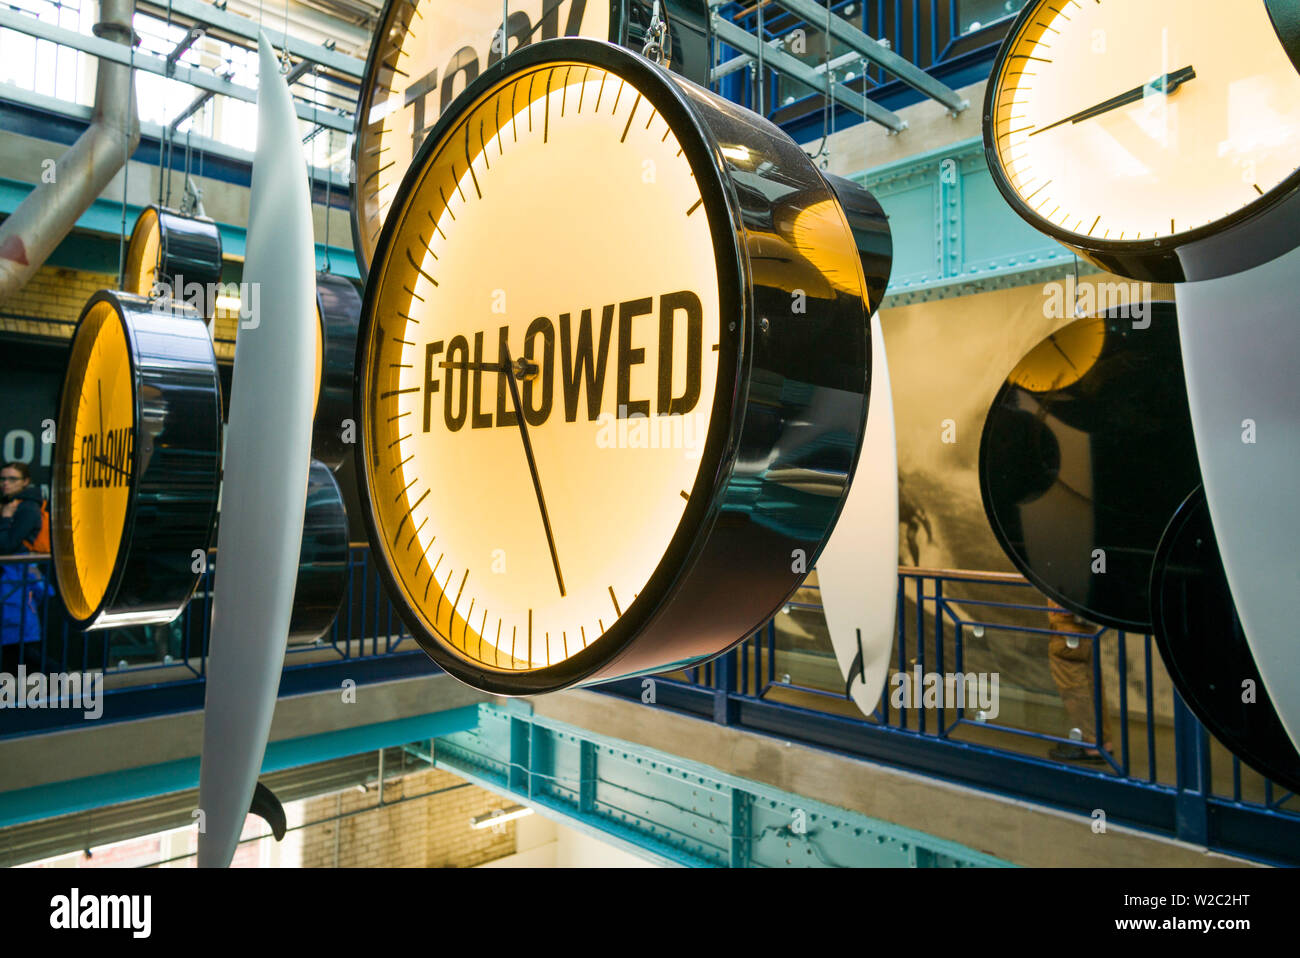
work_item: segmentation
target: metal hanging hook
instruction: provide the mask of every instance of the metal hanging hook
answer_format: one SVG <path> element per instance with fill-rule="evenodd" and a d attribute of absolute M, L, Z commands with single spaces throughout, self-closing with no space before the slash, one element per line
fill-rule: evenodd
<path fill-rule="evenodd" d="M 651 17 L 646 33 L 646 39 L 641 52 L 648 59 L 657 64 L 666 68 L 670 66 L 671 45 L 667 20 L 661 13 L 660 0 L 654 0 Z"/>

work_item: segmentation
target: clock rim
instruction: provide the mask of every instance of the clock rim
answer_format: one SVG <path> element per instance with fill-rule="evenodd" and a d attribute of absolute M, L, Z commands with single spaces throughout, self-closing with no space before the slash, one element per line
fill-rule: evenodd
<path fill-rule="evenodd" d="M 115 321 L 122 327 L 128 356 L 132 401 L 132 417 L 133 440 L 130 470 L 131 476 L 127 491 L 128 501 L 118 538 L 118 548 L 114 564 L 102 595 L 86 617 L 79 617 L 65 606 L 65 613 L 75 626 L 87 630 L 94 628 L 99 619 L 110 609 L 119 589 L 129 556 L 139 488 L 139 455 L 135 444 L 138 439 L 140 420 L 140 383 L 138 363 L 138 346 L 133 329 L 126 319 L 123 301 L 136 300 L 147 305 L 148 301 L 136 294 L 100 289 L 91 296 L 83 307 L 71 340 L 73 351 L 78 336 L 96 304 L 108 303 Z M 60 391 L 57 428 L 60 435 L 75 435 L 75 430 L 65 429 L 64 416 L 69 376 L 65 375 Z M 51 484 L 51 514 L 62 516 L 63 509 L 60 493 L 60 470 L 56 467 Z M 58 581 L 60 562 L 59 535 L 56 531 L 51 537 L 51 550 L 56 577 Z M 64 461 L 60 455 L 55 463 Z"/>
<path fill-rule="evenodd" d="M 117 556 L 102 597 L 89 616 L 81 619 L 65 608 L 69 621 L 84 631 L 172 621 L 186 607 L 204 572 L 161 578 L 157 588 L 167 603 L 150 606 L 154 611 L 143 618 L 139 607 L 121 607 L 121 591 L 134 565 L 149 553 L 136 554 L 139 509 L 142 494 L 165 490 L 170 485 L 166 471 L 171 465 L 166 456 L 153 455 L 146 465 L 133 444 L 130 485 Z M 139 340 L 128 313 L 152 312 L 160 301 L 117 290 L 101 289 L 88 298 L 73 334 L 73 342 L 94 305 L 107 301 L 126 338 L 133 400 L 133 442 L 140 442 L 142 418 L 141 386 L 146 370 L 157 371 L 162 366 L 149 354 L 142 355 Z M 212 457 L 211 485 L 202 502 L 185 505 L 186 514 L 192 514 L 197 506 L 207 510 L 202 545 L 207 553 L 216 516 L 221 481 L 222 417 L 221 383 L 216 359 L 202 314 L 184 301 L 168 301 L 165 315 L 174 321 L 193 320 L 204 333 L 210 390 L 205 390 L 204 402 L 211 404 L 214 445 L 209 451 Z M 57 456 L 51 491 L 51 553 L 58 582 L 58 534 L 53 523 L 64 514 L 59 489 L 60 460 Z M 58 433 L 65 434 L 63 410 L 69 380 L 66 374 L 60 387 Z M 162 398 L 168 401 L 168 418 L 178 414 L 170 409 L 172 396 L 165 393 Z M 191 389 L 187 387 L 171 389 L 172 395 Z M 171 610 L 168 618 L 161 617 L 164 610 Z M 182 582 L 189 584 L 181 593 Z"/>
<path fill-rule="evenodd" d="M 752 279 L 747 256 L 741 245 L 740 208 L 716 139 L 697 114 L 680 86 L 691 82 L 614 43 L 582 37 L 560 37 L 529 44 L 481 73 L 453 102 L 434 124 L 404 175 L 379 237 L 372 265 L 386 262 L 400 219 L 393 213 L 421 181 L 435 146 L 461 122 L 469 107 L 485 92 L 509 76 L 561 60 L 586 62 L 631 80 L 672 127 L 694 172 L 709 221 L 717 271 L 721 335 L 713 410 L 694 485 L 670 542 L 638 595 L 607 631 L 580 651 L 552 665 L 523 670 L 498 669 L 469 661 L 430 633 L 390 565 L 386 538 L 378 533 L 368 468 L 364 370 L 378 293 L 375 270 L 367 278 L 358 331 L 354 378 L 354 403 L 364 432 L 353 453 L 359 498 L 371 548 L 380 543 L 377 570 L 403 621 L 421 648 L 450 675 L 478 689 L 505 695 L 539 694 L 569 688 L 595 676 L 631 649 L 660 612 L 669 606 L 704 548 L 721 509 L 719 491 L 732 471 L 739 448 L 736 440 L 747 406 Z M 723 333 L 721 323 L 734 315 L 737 328 Z"/>
<path fill-rule="evenodd" d="M 1300 245 L 1300 237 L 1294 230 L 1295 218 L 1300 217 L 1300 166 L 1269 191 L 1211 223 L 1167 237 L 1148 240 L 1102 240 L 1080 236 L 1057 226 L 1031 210 L 1010 182 L 1000 158 L 992 119 L 1006 61 L 1028 22 L 1050 0 L 1031 0 L 1017 15 L 998 50 L 989 75 L 982 115 L 982 134 L 985 158 L 997 189 L 1012 208 L 1026 223 L 1103 269 L 1131 278 L 1152 282 L 1181 282 L 1215 278 L 1244 270 L 1271 260 Z M 1194 259 L 1179 255 L 1196 250 Z"/>

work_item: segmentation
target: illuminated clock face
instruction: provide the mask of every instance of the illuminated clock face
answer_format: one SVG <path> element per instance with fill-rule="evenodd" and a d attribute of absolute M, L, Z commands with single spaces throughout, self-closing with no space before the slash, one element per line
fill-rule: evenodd
<path fill-rule="evenodd" d="M 1289 60 L 1262 2 L 1224 4 L 1218 0 L 1144 0 L 1126 3 L 1090 0 L 1037 0 L 1025 10 L 1004 50 L 989 102 L 990 151 L 1023 215 L 1064 242 L 1084 246 L 1160 241 L 1172 246 L 1191 231 L 1214 228 L 1286 184 L 1300 170 L 1300 76 Z"/>
<path fill-rule="evenodd" d="M 161 230 L 156 209 L 147 206 L 141 213 L 133 229 L 127 251 L 127 258 L 123 281 L 123 290 L 147 296 L 153 291 L 157 278 L 161 240 Z"/>
<path fill-rule="evenodd" d="M 130 348 L 121 319 L 108 301 L 95 304 L 83 320 L 73 345 L 64 392 L 64 411 L 71 414 L 71 434 L 64 425 L 57 444 L 60 461 L 57 474 L 65 478 L 66 520 L 55 525 L 55 549 L 63 601 L 74 618 L 86 620 L 101 604 L 118 560 L 134 476 L 135 406 Z"/>
<path fill-rule="evenodd" d="M 478 74 L 501 59 L 499 35 L 503 5 L 492 0 L 451 4 L 432 0 L 390 0 L 377 31 L 358 110 L 354 207 L 355 248 L 363 266 L 369 266 L 388 209 L 417 149 L 438 117 Z M 606 39 L 610 29 L 610 4 L 599 0 L 527 0 L 509 3 L 508 51 L 536 40 L 575 35 Z"/>
<path fill-rule="evenodd" d="M 665 558 L 692 496 L 710 497 L 714 478 L 700 469 L 719 379 L 720 282 L 709 210 L 686 149 L 652 101 L 657 94 L 610 70 L 579 61 L 549 60 L 505 74 L 472 102 L 418 160 L 387 225 L 367 290 L 359 357 L 365 492 L 388 572 L 424 628 L 476 669 L 506 673 L 552 667 L 599 641 L 630 610 Z"/>

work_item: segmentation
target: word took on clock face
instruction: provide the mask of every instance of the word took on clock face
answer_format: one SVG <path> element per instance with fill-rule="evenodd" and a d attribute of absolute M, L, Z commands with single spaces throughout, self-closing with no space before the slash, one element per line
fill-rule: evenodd
<path fill-rule="evenodd" d="M 612 398 L 619 418 L 646 417 L 653 411 L 660 415 L 684 415 L 694 411 L 700 399 L 703 356 L 703 308 L 700 297 L 690 290 L 678 291 L 615 303 L 533 319 L 523 331 L 522 350 L 510 344 L 519 329 L 504 324 L 497 329 L 495 355 L 486 329 L 424 343 L 424 359 L 422 432 L 430 432 L 441 404 L 442 421 L 449 431 L 518 425 L 504 375 L 485 367 L 509 363 L 509 357 L 521 356 L 531 369 L 521 385 L 521 407 L 527 425 L 535 427 L 548 423 L 553 414 L 562 414 L 565 422 L 601 420 L 607 398 Z M 644 392 L 633 387 L 641 366 L 654 376 L 654 387 Z M 607 397 L 606 381 L 614 379 L 613 397 Z"/>

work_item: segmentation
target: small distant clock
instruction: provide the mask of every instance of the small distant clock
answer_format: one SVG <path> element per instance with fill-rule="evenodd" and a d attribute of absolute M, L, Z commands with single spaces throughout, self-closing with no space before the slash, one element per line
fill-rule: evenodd
<path fill-rule="evenodd" d="M 316 351 L 312 452 L 314 457 L 336 471 L 351 454 L 353 446 L 347 435 L 348 423 L 353 421 L 353 367 L 361 302 L 356 286 L 347 278 L 323 272 L 316 275 L 316 304 L 319 330 L 315 345 Z"/>
<path fill-rule="evenodd" d="M 75 331 L 59 406 L 51 508 L 53 562 L 60 594 L 71 619 L 84 630 L 168 622 L 182 611 L 200 576 L 216 507 L 219 477 L 220 383 L 211 341 L 199 313 L 186 304 L 100 290 L 86 303 Z"/>
<path fill-rule="evenodd" d="M 616 45 L 568 37 L 531 45 L 485 72 L 437 122 L 396 194 L 365 289 L 356 365 L 359 494 L 379 568 L 415 639 L 447 672 L 480 689 L 524 695 L 679 666 L 720 654 L 766 620 L 805 578 L 840 512 L 863 436 L 870 368 L 869 314 L 882 277 L 865 278 L 863 263 L 888 267 L 888 256 L 861 257 L 837 191 L 801 150 L 776 127 Z"/>
<path fill-rule="evenodd" d="M 1105 0 L 1031 0 L 1016 19 L 994 65 L 983 112 L 986 155 L 998 188 L 1020 217 L 1100 267 L 1135 279 L 1162 282 L 1206 279 L 1241 271 L 1277 257 L 1300 244 L 1300 72 L 1296 72 L 1296 0 L 1247 0 L 1227 5 L 1217 0 Z"/>
<path fill-rule="evenodd" d="M 163 206 L 147 206 L 136 219 L 127 248 L 123 284 L 125 292 L 146 296 L 154 295 L 159 286 L 170 288 L 173 298 L 188 302 L 197 309 L 206 321 L 211 321 L 215 307 L 215 284 L 220 281 L 223 263 L 221 235 L 216 223 L 210 219 L 185 215 Z"/>
<path fill-rule="evenodd" d="M 503 7 L 501 0 L 461 0 L 453 4 L 432 0 L 387 0 L 372 42 L 356 115 L 352 217 L 355 251 L 363 273 L 369 268 L 384 219 L 413 156 L 441 113 L 483 71 L 502 59 L 500 38 Z M 510 0 L 506 42 L 509 55 L 532 43 L 562 36 L 585 36 L 641 49 L 651 17 L 652 0 Z M 712 63 L 708 41 L 708 5 L 702 0 L 663 0 L 660 7 L 669 27 L 668 58 L 673 69 L 698 83 L 707 84 Z"/>

